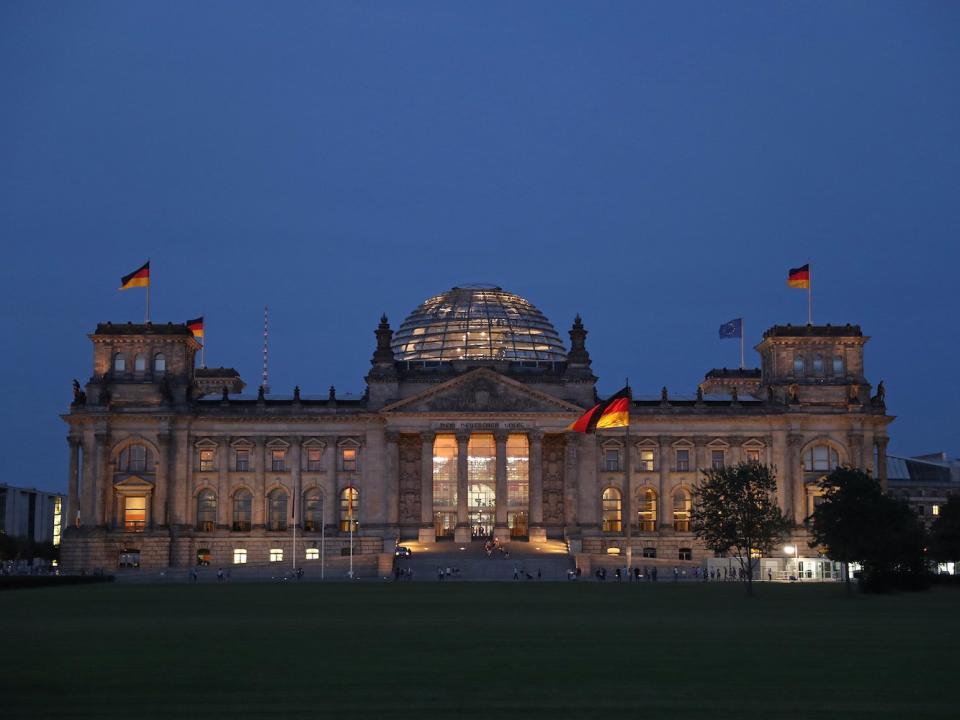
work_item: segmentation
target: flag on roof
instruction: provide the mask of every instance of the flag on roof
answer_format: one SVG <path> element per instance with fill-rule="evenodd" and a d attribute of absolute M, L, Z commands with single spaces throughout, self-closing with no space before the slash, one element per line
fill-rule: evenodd
<path fill-rule="evenodd" d="M 204 319 L 202 315 L 200 317 L 187 321 L 186 324 L 188 328 L 192 333 L 195 338 L 204 338 Z"/>
<path fill-rule="evenodd" d="M 791 268 L 788 273 L 787 285 L 792 288 L 806 289 L 810 289 L 810 280 L 809 263 L 797 268 Z"/>
<path fill-rule="evenodd" d="M 630 392 L 629 387 L 625 387 L 604 401 L 599 403 L 586 412 L 566 429 L 570 431 L 586 433 L 594 432 L 598 429 L 629 426 L 629 414 Z"/>
<path fill-rule="evenodd" d="M 131 273 L 122 277 L 121 282 L 120 290 L 124 290 L 137 287 L 149 287 L 150 281 L 150 260 L 143 265 Z"/>
<path fill-rule="evenodd" d="M 719 329 L 719 339 L 738 338 L 742 338 L 742 330 L 743 322 L 742 318 L 737 318 L 721 325 Z"/>

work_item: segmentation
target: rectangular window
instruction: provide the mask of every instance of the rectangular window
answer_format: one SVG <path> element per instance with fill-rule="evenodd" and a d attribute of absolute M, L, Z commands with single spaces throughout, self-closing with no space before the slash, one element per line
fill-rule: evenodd
<path fill-rule="evenodd" d="M 818 376 L 822 376 L 824 373 L 824 364 L 822 356 L 816 355 L 813 361 L 813 367 L 814 375 Z"/>
<path fill-rule="evenodd" d="M 341 452 L 342 466 L 342 470 L 345 472 L 353 472 L 357 471 L 357 448 L 342 448 Z"/>
<path fill-rule="evenodd" d="M 656 548 L 650 547 L 644 547 L 641 555 L 645 558 L 656 558 Z"/>
<path fill-rule="evenodd" d="M 804 360 L 803 356 L 797 355 L 794 359 L 794 376 L 804 376 Z"/>
<path fill-rule="evenodd" d="M 322 450 L 317 448 L 310 448 L 307 452 L 307 471 L 312 472 L 317 472 L 321 470 Z"/>
<path fill-rule="evenodd" d="M 203 472 L 215 471 L 215 450 L 211 449 L 202 449 L 199 454 L 200 456 L 200 471 Z"/>
<path fill-rule="evenodd" d="M 247 563 L 247 549 L 234 549 L 233 554 L 233 564 L 243 564 Z"/>
<path fill-rule="evenodd" d="M 711 453 L 711 465 L 713 469 L 723 469 L 725 462 L 725 452 L 722 450 L 712 450 Z"/>
<path fill-rule="evenodd" d="M 940 512 L 940 508 L 937 504 L 933 505 L 931 511 L 933 516 L 939 516 Z"/>
<path fill-rule="evenodd" d="M 319 559 L 319 550 L 316 548 L 307 548 L 305 552 L 305 560 L 315 560 Z"/>
<path fill-rule="evenodd" d="M 654 450 L 650 449 L 640 449 L 639 470 L 643 472 L 650 472 L 654 471 Z"/>
<path fill-rule="evenodd" d="M 746 458 L 748 462 L 755 463 L 759 463 L 761 460 L 761 455 L 760 450 L 756 449 L 746 449 Z"/>
<path fill-rule="evenodd" d="M 124 529 L 128 532 L 141 532 L 144 530 L 146 518 L 146 496 L 127 496 L 124 501 Z"/>
<path fill-rule="evenodd" d="M 676 470 L 680 472 L 685 472 L 689 471 L 689 449 L 678 449 L 676 452 Z"/>
<path fill-rule="evenodd" d="M 235 467 L 236 471 L 243 472 L 249 471 L 249 460 L 250 454 L 249 450 L 236 450 L 236 463 Z"/>
<path fill-rule="evenodd" d="M 58 496 L 54 501 L 53 534 L 53 546 L 60 546 L 62 525 L 62 498 Z"/>
<path fill-rule="evenodd" d="M 620 470 L 620 454 L 618 449 L 606 449 L 604 457 L 604 470 L 612 472 L 616 472 Z"/>
<path fill-rule="evenodd" d="M 283 559 L 283 548 L 272 548 L 269 552 L 269 562 L 281 562 Z"/>
<path fill-rule="evenodd" d="M 271 452 L 272 465 L 271 466 L 272 471 L 279 472 L 285 471 L 285 467 L 286 449 L 273 449 Z"/>
<path fill-rule="evenodd" d="M 692 560 L 692 550 L 689 548 L 680 548 L 679 551 L 678 559 L 682 561 L 687 561 Z"/>
<path fill-rule="evenodd" d="M 838 376 L 844 375 L 844 368 L 843 357 L 839 355 L 833 357 L 832 364 L 833 371 L 833 375 Z"/>

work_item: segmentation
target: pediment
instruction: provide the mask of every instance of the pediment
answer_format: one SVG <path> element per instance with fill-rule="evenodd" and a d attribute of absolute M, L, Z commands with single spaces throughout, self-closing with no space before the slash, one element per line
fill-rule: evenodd
<path fill-rule="evenodd" d="M 434 387 L 424 392 L 389 405 L 382 410 L 386 412 L 444 413 L 583 413 L 583 408 L 527 387 L 521 383 L 484 368 L 479 368 Z"/>
<path fill-rule="evenodd" d="M 114 483 L 114 490 L 135 491 L 153 490 L 153 485 L 154 484 L 138 476 L 130 475 L 123 479 Z"/>

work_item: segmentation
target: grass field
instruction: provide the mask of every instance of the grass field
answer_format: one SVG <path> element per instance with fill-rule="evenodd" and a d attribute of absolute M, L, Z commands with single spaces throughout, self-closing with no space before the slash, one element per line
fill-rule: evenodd
<path fill-rule="evenodd" d="M 845 598 L 841 587 L 766 585 L 749 601 L 737 584 L 458 583 L 308 584 L 112 585 L 16 591 L 0 593 L 0 630 L 2 634 L 1 717 L 263 717 L 596 718 L 810 718 L 960 718 L 956 691 L 960 629 L 960 593 L 953 591 Z"/>

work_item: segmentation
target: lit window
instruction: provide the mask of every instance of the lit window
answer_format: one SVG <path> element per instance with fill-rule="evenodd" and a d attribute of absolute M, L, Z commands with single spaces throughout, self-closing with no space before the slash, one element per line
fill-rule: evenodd
<path fill-rule="evenodd" d="M 317 532 L 322 529 L 323 521 L 323 497 L 321 493 L 318 489 L 314 489 L 307 492 L 304 499 L 303 522 L 304 530 L 310 532 Z"/>
<path fill-rule="evenodd" d="M 235 467 L 236 471 L 243 472 L 249 471 L 249 462 L 250 454 L 249 450 L 241 450 L 237 449 L 235 458 L 236 460 Z"/>
<path fill-rule="evenodd" d="M 53 546 L 60 546 L 62 527 L 62 497 L 57 496 L 54 501 L 53 534 Z"/>
<path fill-rule="evenodd" d="M 126 368 L 125 359 L 123 354 L 119 353 L 115 355 L 113 367 L 115 372 L 124 372 Z"/>
<path fill-rule="evenodd" d="M 689 449 L 676 449 L 676 470 L 680 472 L 685 472 L 689 471 Z"/>
<path fill-rule="evenodd" d="M 206 532 L 211 532 L 215 530 L 216 520 L 216 495 L 213 490 L 207 489 L 200 492 L 197 499 L 197 529 Z"/>
<path fill-rule="evenodd" d="M 712 450 L 711 453 L 711 465 L 713 469 L 723 469 L 725 462 L 725 454 L 723 450 Z"/>
<path fill-rule="evenodd" d="M 201 449 L 199 453 L 200 465 L 200 471 L 203 472 L 215 471 L 215 449 Z"/>
<path fill-rule="evenodd" d="M 821 444 L 808 449 L 804 455 L 804 466 L 806 471 L 811 472 L 831 471 L 837 468 L 839 464 L 839 459 L 837 451 L 829 445 Z"/>
<path fill-rule="evenodd" d="M 653 449 L 641 449 L 639 455 L 639 470 L 645 472 L 650 472 L 654 471 L 655 458 Z"/>
<path fill-rule="evenodd" d="M 252 504 L 252 494 L 246 490 L 240 490 L 235 493 L 233 500 L 233 518 L 232 527 L 233 531 L 238 531 L 245 532 L 251 530 Z"/>
<path fill-rule="evenodd" d="M 638 511 L 638 516 L 639 528 L 641 532 L 654 532 L 656 528 L 657 502 L 657 495 L 655 491 L 647 487 L 642 493 L 640 497 L 640 507 Z"/>
<path fill-rule="evenodd" d="M 307 548 L 305 552 L 305 560 L 315 560 L 319 559 L 319 550 L 316 548 Z"/>
<path fill-rule="evenodd" d="M 322 450 L 318 448 L 308 448 L 307 453 L 307 471 L 316 472 L 321 470 Z"/>
<path fill-rule="evenodd" d="M 619 490 L 615 488 L 606 488 L 602 494 L 602 532 L 621 532 L 621 494 Z"/>
<path fill-rule="evenodd" d="M 931 511 L 932 515 L 937 516 L 940 514 L 940 509 L 939 505 L 934 505 L 932 506 Z"/>
<path fill-rule="evenodd" d="M 356 488 L 348 487 L 341 492 L 340 499 L 340 532 L 357 532 L 359 525 L 359 493 Z"/>
<path fill-rule="evenodd" d="M 506 450 L 507 494 L 506 503 L 509 508 L 527 508 L 529 504 L 529 443 L 526 434 L 510 434 L 507 439 Z M 526 535 L 526 516 L 515 513 L 508 513 L 508 526 L 512 528 L 516 525 L 516 535 Z M 514 517 L 515 523 L 511 525 L 510 516 Z"/>
<path fill-rule="evenodd" d="M 124 500 L 124 529 L 128 532 L 143 532 L 146 520 L 146 496 L 127 496 Z"/>
<path fill-rule="evenodd" d="M 355 448 L 346 447 L 341 449 L 341 458 L 342 470 L 345 472 L 353 472 L 357 471 L 357 449 Z"/>
<path fill-rule="evenodd" d="M 604 470 L 612 472 L 616 472 L 620 470 L 620 453 L 618 449 L 606 449 L 604 456 Z"/>
<path fill-rule="evenodd" d="M 754 463 L 759 463 L 761 460 L 761 451 L 758 449 L 746 449 L 746 456 L 747 462 Z"/>
<path fill-rule="evenodd" d="M 813 366 L 814 375 L 818 376 L 822 376 L 824 373 L 824 366 L 823 357 L 820 355 L 814 355 Z"/>
<path fill-rule="evenodd" d="M 234 549 L 233 554 L 233 564 L 247 564 L 247 549 Z"/>
<path fill-rule="evenodd" d="M 118 564 L 120 568 L 138 568 L 140 565 L 140 554 L 139 550 L 131 550 L 127 549 L 121 551 L 119 557 L 119 562 Z"/>
<path fill-rule="evenodd" d="M 210 565 L 212 561 L 212 552 L 207 548 L 201 548 L 197 550 L 196 557 L 196 562 L 197 566 L 203 566 L 205 567 Z"/>
<path fill-rule="evenodd" d="M 163 353 L 157 353 L 154 357 L 154 373 L 164 373 L 166 370 L 166 362 L 165 357 Z"/>
<path fill-rule="evenodd" d="M 804 376 L 805 365 L 803 356 L 797 355 L 794 359 L 794 376 Z"/>
<path fill-rule="evenodd" d="M 273 531 L 285 531 L 287 528 L 287 495 L 283 490 L 275 489 L 267 495 L 268 508 L 267 529 Z"/>
<path fill-rule="evenodd" d="M 281 562 L 283 559 L 283 548 L 272 548 L 269 552 L 269 562 Z"/>
<path fill-rule="evenodd" d="M 657 557 L 656 548 L 652 547 L 644 547 L 642 551 L 642 557 L 647 558 L 653 559 Z"/>
<path fill-rule="evenodd" d="M 271 452 L 272 465 L 271 466 L 272 471 L 279 472 L 285 471 L 286 449 L 273 449 Z"/>
<path fill-rule="evenodd" d="M 678 559 L 682 561 L 687 561 L 692 560 L 692 550 L 689 548 L 679 548 Z"/>
<path fill-rule="evenodd" d="M 678 532 L 689 532 L 692 502 L 688 493 L 682 489 L 678 489 L 673 496 L 673 510 L 674 530 Z"/>
<path fill-rule="evenodd" d="M 443 511 L 455 512 L 457 506 L 458 448 L 456 438 L 452 435 L 437 435 L 433 444 L 433 509 L 435 513 Z"/>

